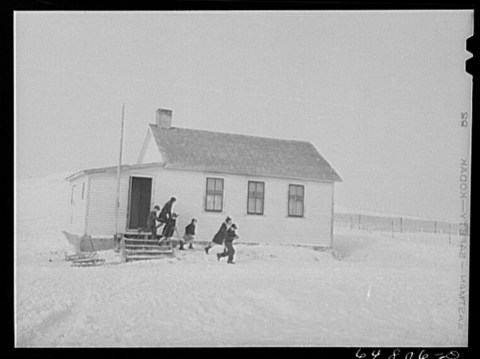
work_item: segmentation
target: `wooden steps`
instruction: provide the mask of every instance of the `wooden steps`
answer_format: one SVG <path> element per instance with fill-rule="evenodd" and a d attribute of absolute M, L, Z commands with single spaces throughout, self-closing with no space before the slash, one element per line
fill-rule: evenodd
<path fill-rule="evenodd" d="M 143 260 L 159 259 L 164 258 L 174 257 L 174 250 L 171 242 L 159 245 L 157 240 L 148 239 L 148 236 L 140 235 L 131 235 L 127 234 L 122 237 L 121 246 L 122 257 L 125 262 Z"/>

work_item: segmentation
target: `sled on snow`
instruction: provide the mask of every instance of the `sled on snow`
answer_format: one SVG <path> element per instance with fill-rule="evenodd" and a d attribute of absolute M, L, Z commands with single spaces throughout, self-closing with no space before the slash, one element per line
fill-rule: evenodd
<path fill-rule="evenodd" d="M 105 263 L 105 259 L 101 258 L 96 258 L 96 256 L 97 252 L 84 253 L 78 254 L 67 255 L 66 251 L 65 253 L 65 259 L 66 261 L 70 261 L 72 262 L 72 266 L 94 266 L 101 265 Z"/>
<path fill-rule="evenodd" d="M 65 251 L 65 260 L 68 261 L 81 260 L 85 259 L 89 259 L 93 258 L 96 254 L 96 252 L 85 253 L 68 255 Z"/>
<path fill-rule="evenodd" d="M 105 263 L 105 259 L 101 258 L 88 258 L 84 259 L 80 259 L 74 260 L 72 262 L 72 266 L 82 267 L 91 266 L 95 266 L 102 265 Z"/>

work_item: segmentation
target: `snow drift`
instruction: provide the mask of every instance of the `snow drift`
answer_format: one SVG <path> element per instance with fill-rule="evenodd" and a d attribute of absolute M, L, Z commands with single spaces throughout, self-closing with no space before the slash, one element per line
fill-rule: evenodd
<path fill-rule="evenodd" d="M 72 267 L 64 259 L 64 251 L 75 251 L 61 232 L 67 215 L 68 185 L 63 181 L 64 173 L 40 179 L 25 181 L 17 185 L 15 289 L 16 343 L 18 347 L 60 347 L 243 346 L 466 346 L 468 334 L 458 326 L 458 290 L 460 283 L 459 238 L 453 236 L 450 244 L 447 235 L 417 234 L 382 234 L 336 229 L 333 249 L 325 251 L 301 246 L 265 245 L 236 245 L 236 265 L 218 262 L 214 253 L 221 247 L 214 247 L 208 257 L 198 244 L 194 250 L 176 251 L 176 258 L 122 264 L 118 255 L 113 250 L 98 252 L 107 261 L 104 266 L 85 268 Z"/>

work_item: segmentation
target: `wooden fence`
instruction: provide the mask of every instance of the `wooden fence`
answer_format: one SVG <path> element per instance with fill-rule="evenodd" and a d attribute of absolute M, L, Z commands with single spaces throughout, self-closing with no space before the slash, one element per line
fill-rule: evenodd
<path fill-rule="evenodd" d="M 465 225 L 460 223 L 421 219 L 416 219 L 405 217 L 395 217 L 372 215 L 367 215 L 355 213 L 334 213 L 334 222 L 336 226 L 349 227 L 352 229 L 364 229 L 373 231 L 404 232 L 415 232 L 436 233 L 459 234 L 461 228 L 465 230 Z"/>

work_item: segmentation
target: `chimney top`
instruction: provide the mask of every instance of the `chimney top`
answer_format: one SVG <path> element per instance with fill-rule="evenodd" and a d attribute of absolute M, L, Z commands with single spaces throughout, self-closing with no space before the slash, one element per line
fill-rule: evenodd
<path fill-rule="evenodd" d="M 158 128 L 165 129 L 170 129 L 172 124 L 172 115 L 173 111 L 172 110 L 160 108 L 156 110 L 156 124 Z"/>

